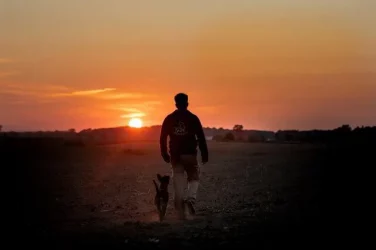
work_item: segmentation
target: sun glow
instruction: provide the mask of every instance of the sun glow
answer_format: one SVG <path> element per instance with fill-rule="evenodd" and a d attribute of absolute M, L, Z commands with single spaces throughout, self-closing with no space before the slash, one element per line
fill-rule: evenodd
<path fill-rule="evenodd" d="M 139 118 L 133 118 L 131 119 L 130 119 L 128 124 L 130 127 L 137 128 L 141 128 L 143 124 L 142 120 Z"/>

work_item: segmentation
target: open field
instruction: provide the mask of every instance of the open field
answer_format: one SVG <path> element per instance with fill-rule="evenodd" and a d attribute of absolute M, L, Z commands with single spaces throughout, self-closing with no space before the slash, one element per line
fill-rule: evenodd
<path fill-rule="evenodd" d="M 266 248 L 277 246 L 299 247 L 300 242 L 304 242 L 304 249 L 313 247 L 326 238 L 325 232 L 331 221 L 324 222 L 324 213 L 330 212 L 329 205 L 325 200 L 329 192 L 325 183 L 326 178 L 334 161 L 339 164 L 343 164 L 335 158 L 345 152 L 317 145 L 229 143 L 221 143 L 209 142 L 210 162 L 201 168 L 201 183 L 196 208 L 198 213 L 197 217 L 183 223 L 175 219 L 171 199 L 166 222 L 158 223 L 153 201 L 155 192 L 152 181 L 156 174 L 170 174 L 170 167 L 161 160 L 157 142 L 141 142 L 118 145 L 89 147 L 64 147 L 60 146 L 40 147 L 15 146 L 3 149 L 4 157 L 12 162 L 13 170 L 17 171 L 15 202 L 20 219 L 21 231 L 27 235 L 29 246 L 33 245 L 64 249 L 85 246 L 92 248 L 139 248 L 156 247 L 172 249 L 219 247 L 237 247 L 244 244 Z M 171 198 L 174 190 L 170 184 Z"/>

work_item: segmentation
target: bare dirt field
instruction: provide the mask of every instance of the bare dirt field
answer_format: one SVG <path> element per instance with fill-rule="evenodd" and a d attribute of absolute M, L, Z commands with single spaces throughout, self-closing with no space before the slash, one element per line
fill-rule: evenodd
<path fill-rule="evenodd" d="M 158 142 L 138 142 L 118 145 L 82 147 L 42 146 L 16 146 L 7 149 L 4 156 L 11 161 L 16 174 L 16 206 L 20 220 L 18 234 L 22 233 L 27 238 L 28 246 L 46 247 L 50 249 L 67 249 L 87 247 L 91 249 L 133 249 L 140 248 L 183 249 L 219 247 L 228 248 L 243 248 L 250 246 L 263 249 L 287 247 L 292 248 L 316 248 L 326 237 L 326 230 L 331 222 L 324 222 L 323 211 L 328 211 L 329 204 L 324 201 L 325 174 L 333 156 L 325 146 L 313 145 L 283 144 L 221 143 L 209 142 L 210 162 L 201 167 L 201 183 L 196 206 L 197 216 L 187 221 L 178 221 L 175 217 L 173 207 L 173 188 L 170 184 L 171 197 L 166 219 L 163 223 L 158 222 L 153 200 L 155 192 L 152 180 L 156 178 L 156 174 L 170 174 L 170 166 L 161 160 Z"/>

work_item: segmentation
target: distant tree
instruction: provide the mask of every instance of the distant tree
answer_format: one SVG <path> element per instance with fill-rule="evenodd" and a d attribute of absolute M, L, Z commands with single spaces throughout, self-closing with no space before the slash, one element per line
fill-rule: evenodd
<path fill-rule="evenodd" d="M 235 137 L 233 133 L 229 132 L 227 133 L 226 133 L 223 139 L 225 140 L 223 141 L 234 141 L 235 139 Z"/>
<path fill-rule="evenodd" d="M 243 125 L 236 124 L 235 126 L 234 124 L 233 130 L 237 132 L 243 131 Z"/>
<path fill-rule="evenodd" d="M 218 141 L 216 142 L 221 141 L 225 138 L 223 136 L 219 135 L 214 135 L 212 139 L 214 141 Z"/>
<path fill-rule="evenodd" d="M 70 133 L 75 133 L 76 132 L 74 128 L 72 128 L 67 131 Z"/>
<path fill-rule="evenodd" d="M 362 127 L 357 126 L 353 131 L 354 132 L 358 132 L 363 130 L 364 129 L 363 125 Z"/>
<path fill-rule="evenodd" d="M 284 137 L 283 139 L 283 131 L 279 130 L 275 133 L 275 136 L 276 140 L 281 141 L 283 141 Z"/>
<path fill-rule="evenodd" d="M 0 125 L 0 133 L 2 131 L 2 127 L 4 126 Z"/>
<path fill-rule="evenodd" d="M 343 125 L 340 127 L 335 129 L 335 131 L 342 132 L 351 132 L 352 130 L 351 126 L 347 124 L 344 125 Z"/>
<path fill-rule="evenodd" d="M 263 135 L 259 134 L 252 134 L 248 136 L 248 142 L 263 142 L 265 141 L 265 137 Z"/>
<path fill-rule="evenodd" d="M 294 138 L 292 134 L 291 133 L 287 133 L 286 136 L 286 141 L 293 141 Z"/>
<path fill-rule="evenodd" d="M 92 132 L 92 129 L 90 128 L 86 129 L 84 129 L 79 132 L 80 133 L 87 133 Z"/>

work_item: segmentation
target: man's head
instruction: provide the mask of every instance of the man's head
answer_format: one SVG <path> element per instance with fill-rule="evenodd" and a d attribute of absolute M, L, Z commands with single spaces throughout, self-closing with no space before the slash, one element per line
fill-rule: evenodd
<path fill-rule="evenodd" d="M 175 98 L 175 106 L 179 109 L 187 109 L 188 105 L 188 95 L 183 93 L 177 93 L 179 94 L 175 95 L 174 100 Z"/>

